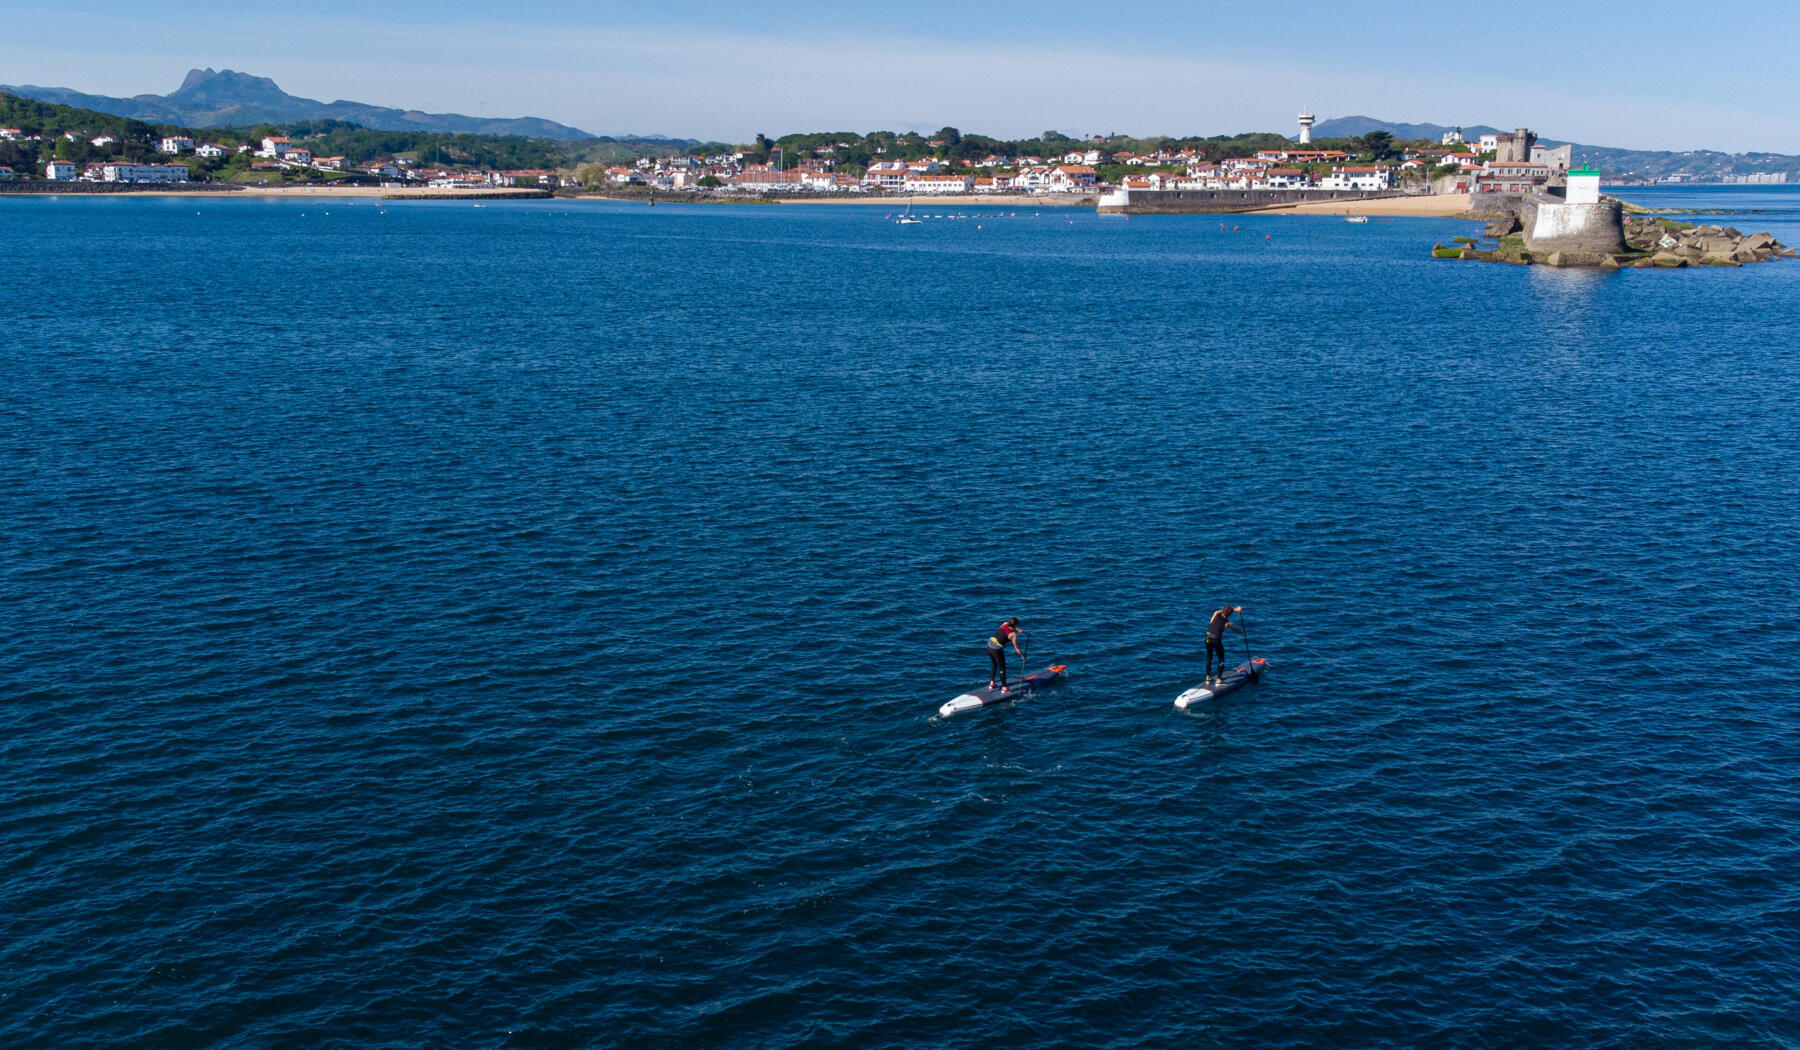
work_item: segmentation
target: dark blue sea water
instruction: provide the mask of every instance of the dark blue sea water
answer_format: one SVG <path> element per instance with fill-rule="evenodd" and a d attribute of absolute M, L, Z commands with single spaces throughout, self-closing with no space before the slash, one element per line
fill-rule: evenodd
<path fill-rule="evenodd" d="M 0 1043 L 10 1047 L 1792 1047 L 1800 1044 L 1799 363 L 1800 263 L 1608 275 L 1430 260 L 1467 222 L 1276 217 L 1130 219 L 1048 210 L 892 225 L 881 209 L 0 198 L 3 565 L 0 593 Z M 1069 684 L 1010 707 L 939 721 L 936 706 L 987 676 L 981 640 L 1008 614 L 1031 630 L 1032 663 L 1068 662 Z M 1222 601 L 1245 604 L 1249 642 L 1274 668 L 1257 686 L 1184 714 L 1170 702 L 1199 679 L 1204 615 Z M 1800 244 L 1800 194 L 1642 193 L 1656 206 L 1767 210 L 1711 218 Z"/>

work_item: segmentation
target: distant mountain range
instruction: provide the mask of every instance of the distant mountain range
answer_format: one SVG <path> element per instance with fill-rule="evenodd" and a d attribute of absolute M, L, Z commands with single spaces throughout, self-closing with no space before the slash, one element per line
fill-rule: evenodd
<path fill-rule="evenodd" d="M 264 123 L 283 124 L 297 121 L 332 119 L 352 122 L 368 129 L 505 136 L 510 135 L 568 140 L 592 139 L 599 137 L 577 128 L 535 117 L 490 119 L 456 114 L 434 114 L 341 100 L 328 103 L 286 94 L 272 79 L 228 70 L 207 69 L 190 70 L 179 90 L 167 95 L 146 94 L 125 98 L 87 94 L 66 88 L 0 85 L 0 90 L 45 102 L 74 106 L 141 120 L 193 128 L 250 126 Z"/>
<path fill-rule="evenodd" d="M 1446 126 L 1426 123 L 1416 124 L 1386 121 L 1358 115 L 1329 119 L 1316 123 L 1313 129 L 1314 137 L 1358 137 L 1377 130 L 1384 130 L 1400 139 L 1423 139 L 1440 140 L 1445 132 L 1456 130 L 1456 126 Z M 1486 126 L 1465 126 L 1461 128 L 1466 137 L 1477 140 L 1480 135 L 1496 133 L 1498 129 Z"/>
<path fill-rule="evenodd" d="M 1680 174 L 1696 179 L 1716 179 L 1724 176 L 1787 171 L 1791 181 L 1800 181 L 1800 156 L 1766 153 L 1728 153 L 1717 151 L 1642 151 L 1572 143 L 1574 163 L 1594 167 L 1611 175 L 1656 178 Z M 1458 126 L 1396 122 L 1358 115 L 1319 121 L 1312 130 L 1315 138 L 1357 137 L 1376 130 L 1385 130 L 1397 138 L 1441 140 L 1442 135 Z M 1500 130 L 1486 125 L 1462 125 L 1461 130 L 1469 141 Z M 1539 138 L 1547 146 L 1562 146 L 1566 140 Z"/>

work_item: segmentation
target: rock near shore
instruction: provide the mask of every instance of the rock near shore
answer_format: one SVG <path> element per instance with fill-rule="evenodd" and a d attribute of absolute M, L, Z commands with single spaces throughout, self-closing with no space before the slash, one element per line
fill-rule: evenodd
<path fill-rule="evenodd" d="M 1736 266 L 1748 263 L 1796 257 L 1796 251 L 1782 244 L 1765 231 L 1746 235 L 1734 228 L 1711 225 L 1692 225 L 1665 219 L 1635 216 L 1625 220 L 1626 244 L 1635 251 L 1645 253 L 1651 265 L 1666 267 L 1692 265 Z"/>

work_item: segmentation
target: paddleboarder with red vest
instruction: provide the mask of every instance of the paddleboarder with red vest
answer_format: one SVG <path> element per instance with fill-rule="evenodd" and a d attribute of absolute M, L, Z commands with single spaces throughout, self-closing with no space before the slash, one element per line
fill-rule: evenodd
<path fill-rule="evenodd" d="M 1005 649 L 1008 644 L 1019 654 L 1022 670 L 1024 657 L 1020 642 L 1023 633 L 1019 628 L 1019 618 L 1015 616 L 1006 619 L 987 641 L 987 651 L 990 658 L 990 690 L 996 686 L 996 678 L 1002 693 L 1008 690 Z"/>

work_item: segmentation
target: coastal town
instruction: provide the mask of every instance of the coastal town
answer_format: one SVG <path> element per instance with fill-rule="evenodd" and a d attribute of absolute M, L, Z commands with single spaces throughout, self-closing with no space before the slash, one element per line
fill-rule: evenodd
<path fill-rule="evenodd" d="M 698 198 L 847 198 L 876 196 L 1109 195 L 1112 201 L 1179 191 L 1231 191 L 1260 194 L 1520 194 L 1557 183 L 1572 165 L 1572 147 L 1540 145 L 1529 130 L 1464 136 L 1460 128 L 1443 133 L 1440 141 L 1397 141 L 1385 132 L 1313 144 L 1313 115 L 1301 113 L 1296 136 L 1250 135 L 1261 147 L 1226 153 L 1211 141 L 1188 145 L 1159 139 L 1127 149 L 1106 138 L 1043 140 L 1022 148 L 945 129 L 934 136 L 882 133 L 859 136 L 799 136 L 734 148 L 638 156 L 613 163 L 578 163 L 526 168 L 454 162 L 451 149 L 417 149 L 355 159 L 320 148 L 328 136 L 222 134 L 215 140 L 139 126 L 134 141 L 128 132 L 89 134 L 85 130 L 0 127 L 0 146 L 33 144 L 41 171 L 0 166 L 0 180 L 145 188 L 226 183 L 245 185 L 335 184 L 446 191 L 511 189 Z"/>
<path fill-rule="evenodd" d="M 1539 141 L 1534 131 L 1399 124 L 1412 137 L 1401 137 L 1364 118 L 1325 122 L 1334 132 L 1313 141 L 1317 117 L 1302 109 L 1294 133 L 1259 132 L 1201 137 L 1072 136 L 1050 130 L 1033 139 L 1005 140 L 957 131 L 790 134 L 736 145 L 656 138 L 559 141 L 531 136 L 379 130 L 348 120 L 320 119 L 201 131 L 0 93 L 0 192 L 150 192 L 365 193 L 417 197 L 561 195 L 695 202 L 850 201 L 910 197 L 1041 201 L 1095 206 L 1101 213 L 1218 212 L 1281 209 L 1376 208 L 1388 214 L 1497 213 L 1533 194 L 1566 194 L 1578 146 Z M 1779 183 L 1786 173 L 1773 170 L 1736 177 Z M 213 83 L 211 71 L 195 71 L 200 83 Z M 1686 181 L 1678 172 L 1657 181 Z"/>
<path fill-rule="evenodd" d="M 1082 194 L 1098 190 L 1391 191 L 1406 185 L 1415 193 L 1517 193 L 1547 183 L 1570 168 L 1571 149 L 1518 142 L 1529 133 L 1490 134 L 1466 143 L 1458 130 L 1435 146 L 1390 146 L 1386 141 L 1360 151 L 1308 148 L 1310 118 L 1303 118 L 1298 144 L 1212 159 L 1195 147 L 1107 151 L 1100 142 L 1080 143 L 1056 155 L 945 156 L 946 140 L 925 139 L 926 156 L 841 166 L 836 154 L 853 148 L 850 142 L 826 143 L 790 157 L 778 146 L 756 154 L 745 151 L 641 157 L 631 163 L 568 169 L 510 169 L 426 164 L 416 157 L 394 156 L 353 163 L 341 155 L 320 155 L 304 142 L 274 134 L 229 146 L 178 134 L 157 137 L 153 155 L 136 161 L 47 159 L 40 175 L 0 167 L 0 179 L 147 185 L 187 183 L 208 178 L 187 157 L 202 163 L 241 155 L 251 179 L 278 180 L 296 175 L 451 190 L 520 187 L 554 190 L 566 186 L 588 189 L 724 196 Z M 0 128 L 0 141 L 41 141 L 20 128 Z M 98 151 L 118 144 L 116 137 L 101 135 L 84 141 Z M 73 144 L 84 139 L 67 130 L 58 137 Z"/>

